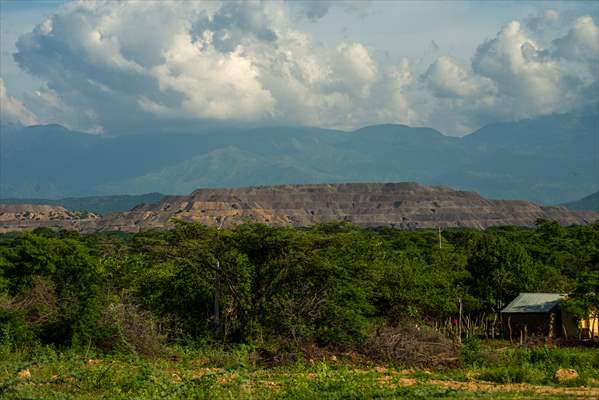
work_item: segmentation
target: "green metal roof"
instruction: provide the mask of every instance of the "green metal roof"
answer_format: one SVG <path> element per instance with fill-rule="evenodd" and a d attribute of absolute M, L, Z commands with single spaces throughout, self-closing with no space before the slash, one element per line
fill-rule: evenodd
<path fill-rule="evenodd" d="M 552 293 L 521 293 L 500 312 L 505 313 L 546 313 L 550 311 L 566 297 L 566 294 Z"/>

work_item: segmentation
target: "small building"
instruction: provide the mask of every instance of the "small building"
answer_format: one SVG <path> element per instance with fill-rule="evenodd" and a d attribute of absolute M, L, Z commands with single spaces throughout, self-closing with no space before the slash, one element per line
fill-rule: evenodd
<path fill-rule="evenodd" d="M 562 309 L 560 305 L 566 298 L 567 294 L 551 293 L 521 293 L 501 311 L 503 336 L 512 339 L 531 336 L 541 336 L 555 338 L 575 339 L 580 338 L 583 333 L 585 320 L 578 322 L 575 316 Z M 590 330 L 587 328 L 584 332 L 587 337 L 598 334 L 591 325 Z"/>

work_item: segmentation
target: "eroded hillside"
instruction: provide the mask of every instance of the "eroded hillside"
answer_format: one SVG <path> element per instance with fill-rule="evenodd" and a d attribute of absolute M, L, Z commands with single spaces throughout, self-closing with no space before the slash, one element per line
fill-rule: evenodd
<path fill-rule="evenodd" d="M 405 229 L 429 228 L 466 227 L 482 229 L 494 226 L 532 226 L 538 218 L 557 220 L 561 225 L 587 224 L 599 219 L 599 212 L 574 212 L 563 207 L 543 206 L 525 201 L 511 200 L 488 200 L 473 192 L 459 191 L 444 187 L 433 187 L 412 183 L 353 183 L 348 184 L 296 185 L 270 186 L 227 189 L 199 189 L 187 196 L 170 196 L 155 204 L 142 204 L 127 212 L 112 213 L 102 217 L 71 212 L 61 207 L 54 206 L 0 205 L 0 227 L 3 231 L 41 226 L 73 229 L 87 232 L 96 231 L 118 231 L 135 232 L 153 229 L 167 229 L 173 227 L 173 219 L 198 222 L 209 225 L 221 224 L 232 226 L 249 221 L 278 226 L 309 226 L 323 222 L 346 221 L 362 226 L 387 226 Z"/>

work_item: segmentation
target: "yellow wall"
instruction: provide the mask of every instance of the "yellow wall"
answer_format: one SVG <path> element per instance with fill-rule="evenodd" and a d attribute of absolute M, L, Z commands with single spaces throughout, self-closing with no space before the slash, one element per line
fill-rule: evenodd
<path fill-rule="evenodd" d="M 584 329 L 588 329 L 591 334 L 592 337 L 596 337 L 599 336 L 599 318 L 595 317 L 589 317 L 588 319 L 584 319 L 579 322 L 579 328 Z"/>

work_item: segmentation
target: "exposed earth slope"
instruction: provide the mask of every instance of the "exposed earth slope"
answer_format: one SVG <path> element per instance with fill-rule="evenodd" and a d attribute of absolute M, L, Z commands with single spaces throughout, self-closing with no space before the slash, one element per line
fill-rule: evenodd
<path fill-rule="evenodd" d="M 96 229 L 97 223 L 99 217 L 93 213 L 70 211 L 61 206 L 53 205 L 25 204 L 0 204 L 0 233 L 45 227 L 60 228 L 82 231 L 92 231 Z"/>
<path fill-rule="evenodd" d="M 459 191 L 444 187 L 431 187 L 413 183 L 356 183 L 351 184 L 292 185 L 222 189 L 200 189 L 187 196 L 168 196 L 158 203 L 141 205 L 127 212 L 110 213 L 100 218 L 94 215 L 84 218 L 80 213 L 70 213 L 62 207 L 0 205 L 0 229 L 4 231 L 39 226 L 67 227 L 83 231 L 118 231 L 135 232 L 153 229 L 167 229 L 173 226 L 173 219 L 199 222 L 208 225 L 222 224 L 230 226 L 250 221 L 279 226 L 309 226 L 319 223 L 335 221 L 348 221 L 361 226 L 387 226 L 405 229 L 448 227 L 466 227 L 483 229 L 494 226 L 532 226 L 538 218 L 556 220 L 562 225 L 585 224 L 599 220 L 599 212 L 574 212 L 563 207 L 541 206 L 526 201 L 506 200 L 488 200 L 473 192 Z"/>

